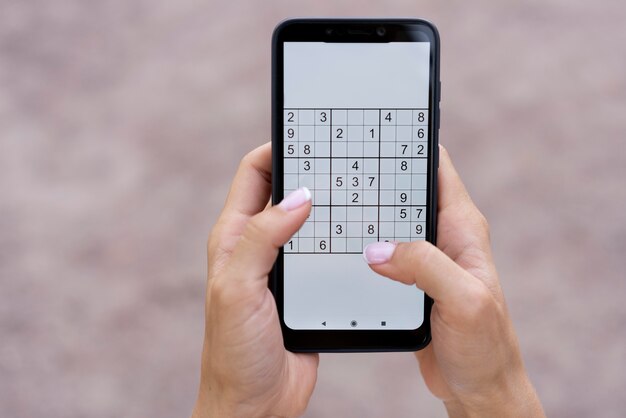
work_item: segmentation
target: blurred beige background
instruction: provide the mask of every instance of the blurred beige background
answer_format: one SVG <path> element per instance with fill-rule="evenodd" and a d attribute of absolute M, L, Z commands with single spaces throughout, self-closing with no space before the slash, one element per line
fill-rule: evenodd
<path fill-rule="evenodd" d="M 206 236 L 220 209 L 238 161 L 246 151 L 270 139 L 270 35 L 277 22 L 289 16 L 402 16 L 427 18 L 439 26 L 442 39 L 442 142 L 448 147 L 474 199 L 490 220 L 498 266 L 529 372 L 551 417 L 622 417 L 626 415 L 626 306 L 625 300 L 626 242 L 626 5 L 623 0 L 473 1 L 397 1 L 361 2 L 138 0 L 84 1 L 0 0 L 0 417 L 187 417 L 195 400 L 202 340 Z M 318 385 L 306 417 L 444 417 L 442 405 L 427 392 L 411 354 L 322 355 Z"/>

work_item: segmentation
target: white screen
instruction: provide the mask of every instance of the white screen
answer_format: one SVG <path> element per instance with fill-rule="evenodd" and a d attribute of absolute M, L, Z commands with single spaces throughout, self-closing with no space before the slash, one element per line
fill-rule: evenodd
<path fill-rule="evenodd" d="M 305 224 L 284 247 L 284 320 L 291 329 L 417 329 L 423 322 L 423 291 L 379 276 L 370 270 L 362 256 L 362 250 L 368 243 L 378 241 L 408 241 L 424 239 L 426 230 L 426 194 L 427 182 L 429 74 L 430 43 L 424 42 L 360 43 L 286 42 L 284 48 L 284 195 L 300 187 L 307 186 L 313 195 L 313 209 Z"/>

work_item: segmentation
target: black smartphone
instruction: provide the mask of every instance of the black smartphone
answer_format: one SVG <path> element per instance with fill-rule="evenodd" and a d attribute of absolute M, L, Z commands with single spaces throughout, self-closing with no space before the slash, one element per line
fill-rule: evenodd
<path fill-rule="evenodd" d="M 272 105 L 273 203 L 279 203 L 287 193 L 305 186 L 312 192 L 312 211 L 304 225 L 281 250 L 269 280 L 277 305 L 286 349 L 298 352 L 413 351 L 424 348 L 430 340 L 430 314 L 432 300 L 419 289 L 381 277 L 372 271 L 362 257 L 363 248 L 371 242 L 427 240 L 434 243 L 436 235 L 439 107 L 439 38 L 436 28 L 429 22 L 413 19 L 297 19 L 281 22 L 274 31 L 272 43 Z"/>

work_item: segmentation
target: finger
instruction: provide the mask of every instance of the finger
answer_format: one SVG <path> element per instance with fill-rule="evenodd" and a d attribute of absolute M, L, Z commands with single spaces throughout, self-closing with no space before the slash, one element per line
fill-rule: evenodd
<path fill-rule="evenodd" d="M 449 154 L 443 146 L 440 146 L 440 160 L 438 174 L 439 187 L 438 185 L 439 226 L 448 226 L 456 230 L 456 232 L 467 232 L 466 236 L 478 238 L 478 245 L 485 251 L 489 252 L 489 234 L 488 225 L 485 218 L 473 202 L 452 162 Z"/>
<path fill-rule="evenodd" d="M 279 204 L 250 218 L 228 261 L 227 266 L 221 275 L 224 279 L 222 285 L 231 289 L 237 294 L 240 299 L 245 295 L 254 296 L 267 289 L 267 275 L 273 267 L 279 248 L 285 244 L 304 223 L 310 211 L 311 205 L 311 194 L 307 188 L 300 188 L 290 194 Z"/>
<path fill-rule="evenodd" d="M 271 152 L 271 143 L 268 142 L 248 153 L 242 160 L 235 176 L 227 197 L 224 209 L 225 212 L 234 211 L 246 215 L 251 216 L 261 211 L 264 207 L 269 197 L 271 190 L 271 176 L 272 170 L 271 163 L 272 159 Z"/>
<path fill-rule="evenodd" d="M 414 284 L 435 300 L 441 308 L 447 306 L 458 306 L 457 304 L 467 303 L 468 293 L 472 291 L 472 287 L 478 280 L 460 267 L 439 249 L 427 241 L 416 241 L 409 243 L 402 243 L 378 242 L 370 244 L 364 249 L 364 257 L 370 266 L 375 272 L 392 279 L 407 284 Z"/>
<path fill-rule="evenodd" d="M 439 190 L 439 199 L 438 204 L 440 209 L 444 209 L 450 206 L 455 206 L 462 205 L 473 206 L 473 203 L 461 179 L 452 162 L 449 154 L 446 148 L 439 144 L 439 168 L 438 172 Z"/>
<path fill-rule="evenodd" d="M 267 143 L 249 152 L 242 160 L 233 181 L 224 207 L 214 227 L 209 240 L 208 250 L 209 254 L 209 265 L 213 267 L 214 272 L 220 268 L 223 263 L 218 261 L 231 252 L 235 245 L 248 219 L 255 214 L 262 211 L 269 198 L 271 187 L 271 144 Z"/>

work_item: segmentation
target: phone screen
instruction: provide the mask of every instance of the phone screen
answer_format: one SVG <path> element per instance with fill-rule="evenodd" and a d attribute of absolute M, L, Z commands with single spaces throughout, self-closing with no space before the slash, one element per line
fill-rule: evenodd
<path fill-rule="evenodd" d="M 421 290 L 379 276 L 369 268 L 362 255 L 365 245 L 378 241 L 403 241 L 423 240 L 426 236 L 429 139 L 429 98 L 430 42 L 349 43 L 305 42 L 284 42 L 283 181 L 285 195 L 304 185 L 312 192 L 312 210 L 306 222 L 284 247 L 284 322 L 290 328 L 296 330 L 411 330 L 419 328 L 424 319 L 424 295 Z"/>

